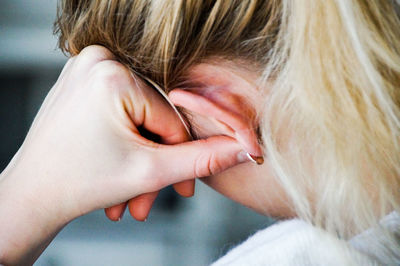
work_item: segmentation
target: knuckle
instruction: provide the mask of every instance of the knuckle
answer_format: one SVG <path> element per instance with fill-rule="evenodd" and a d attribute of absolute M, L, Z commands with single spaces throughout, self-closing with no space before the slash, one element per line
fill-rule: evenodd
<path fill-rule="evenodd" d="M 218 173 L 221 172 L 222 168 L 222 166 L 220 162 L 217 157 L 213 153 L 210 158 L 208 162 L 209 175 L 213 175 Z"/>
<path fill-rule="evenodd" d="M 123 65 L 116 61 L 106 60 L 107 61 L 102 61 L 93 66 L 89 74 L 93 81 L 100 85 L 102 87 L 107 87 L 105 88 L 111 87 L 116 88 L 120 87 L 118 85 L 122 83 L 127 77 L 128 71 Z"/>
<path fill-rule="evenodd" d="M 86 60 L 93 61 L 94 63 L 110 59 L 114 59 L 114 56 L 112 52 L 106 48 L 102 46 L 98 45 L 90 45 L 92 46 L 88 46 L 81 50 L 81 51 L 78 56 L 78 58 L 85 58 Z"/>
<path fill-rule="evenodd" d="M 105 61 L 114 60 L 115 58 L 113 54 L 106 48 L 102 46 L 96 45 L 94 45 L 83 48 L 77 56 L 73 57 L 76 61 L 76 70 L 82 73 L 86 73 L 88 72 L 95 66 L 99 63 Z"/>
<path fill-rule="evenodd" d="M 214 153 L 209 153 L 211 154 L 203 154 L 198 157 L 195 161 L 194 170 L 194 176 L 199 177 L 204 177 L 213 175 L 220 172 L 222 169 L 221 165 L 217 157 Z"/>

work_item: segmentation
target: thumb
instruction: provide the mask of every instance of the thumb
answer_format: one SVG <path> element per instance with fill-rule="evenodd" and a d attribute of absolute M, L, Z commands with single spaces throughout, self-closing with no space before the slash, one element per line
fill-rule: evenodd
<path fill-rule="evenodd" d="M 154 152 L 155 163 L 158 169 L 163 169 L 164 171 L 157 171 L 154 177 L 160 182 L 158 185 L 165 186 L 182 181 L 200 177 L 204 177 L 216 174 L 236 165 L 244 162 L 248 162 L 249 160 L 239 143 L 233 138 L 226 136 L 215 136 L 205 139 L 197 140 L 174 145 L 160 145 Z"/>

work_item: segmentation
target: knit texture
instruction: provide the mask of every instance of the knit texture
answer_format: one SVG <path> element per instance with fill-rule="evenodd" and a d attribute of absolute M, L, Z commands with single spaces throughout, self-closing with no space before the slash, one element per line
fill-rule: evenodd
<path fill-rule="evenodd" d="M 224 256 L 214 263 L 213 266 L 232 265 L 323 265 L 331 266 L 342 265 L 386 265 L 384 256 L 379 257 L 377 247 L 381 244 L 378 239 L 373 230 L 368 230 L 348 241 L 341 240 L 321 229 L 315 227 L 305 222 L 298 219 L 294 219 L 277 223 L 256 233 L 243 243 L 230 251 Z M 397 213 L 393 213 L 382 219 L 384 225 L 389 227 L 394 230 L 398 230 L 400 225 L 400 217 Z"/>

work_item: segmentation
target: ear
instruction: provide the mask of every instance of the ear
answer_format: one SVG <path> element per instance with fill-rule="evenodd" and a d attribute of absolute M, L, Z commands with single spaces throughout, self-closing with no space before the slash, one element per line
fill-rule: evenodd
<path fill-rule="evenodd" d="M 257 111 L 258 103 L 260 98 L 256 96 L 260 93 L 254 83 L 257 77 L 254 73 L 247 73 L 247 70 L 235 68 L 228 65 L 223 65 L 199 64 L 192 68 L 187 76 L 187 87 L 174 89 L 169 94 L 170 100 L 176 105 L 184 108 L 184 112 L 188 115 L 191 124 L 201 123 L 197 127 L 200 131 L 205 128 L 213 134 L 221 134 L 233 137 L 242 145 L 244 150 L 255 157 L 259 157 L 263 156 L 261 147 L 258 141 L 257 128 L 258 130 Z M 211 135 L 200 136 L 200 138 Z"/>

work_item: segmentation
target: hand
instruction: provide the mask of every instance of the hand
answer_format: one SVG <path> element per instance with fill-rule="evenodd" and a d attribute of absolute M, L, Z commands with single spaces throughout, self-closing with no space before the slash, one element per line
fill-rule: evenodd
<path fill-rule="evenodd" d="M 158 195 L 159 191 L 151 192 L 140 195 L 128 201 L 105 209 L 105 213 L 108 218 L 113 221 L 119 221 L 125 211 L 126 207 L 128 207 L 130 213 L 133 218 L 139 221 L 144 221 L 146 220 L 154 202 Z M 173 184 L 173 187 L 177 193 L 183 197 L 190 197 L 194 195 L 194 190 L 195 184 L 194 180 L 189 180 Z"/>
<path fill-rule="evenodd" d="M 146 221 L 155 200 L 160 192 L 158 191 L 155 192 L 151 192 L 140 195 L 128 201 L 105 209 L 105 213 L 108 218 L 113 221 L 119 221 L 122 217 L 124 213 L 126 208 L 128 207 L 130 213 L 133 218 L 139 221 Z M 195 180 L 187 180 L 172 185 L 176 192 L 183 197 L 190 197 L 194 195 L 195 185 Z M 168 143 L 163 144 L 172 144 L 184 142 L 189 140 L 186 131 L 177 131 L 176 139 L 170 139 Z"/>
<path fill-rule="evenodd" d="M 0 263 L 7 261 L 20 261 L 21 257 L 35 258 L 65 224 L 77 217 L 91 211 L 116 205 L 142 194 L 157 191 L 168 185 L 199 177 L 211 175 L 247 160 L 239 144 L 233 138 L 221 136 L 174 145 L 166 145 L 155 143 L 141 136 L 140 129 L 144 129 L 160 136 L 164 143 L 180 142 L 185 131 L 176 115 L 158 94 L 132 75 L 127 68 L 115 61 L 113 56 L 105 47 L 93 46 L 84 49 L 79 55 L 69 60 L 56 83 L 47 96 L 21 148 L 1 176 L 0 183 L 0 216 L 8 218 L 0 220 L 0 250 L 10 258 L 2 261 L 0 252 Z M 35 207 L 28 212 L 26 205 Z"/>

